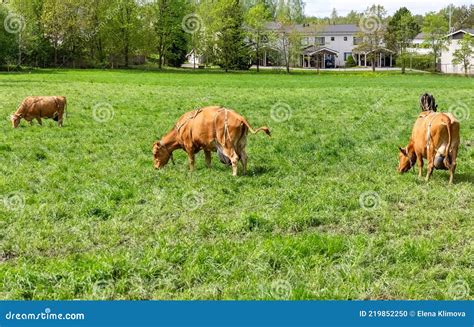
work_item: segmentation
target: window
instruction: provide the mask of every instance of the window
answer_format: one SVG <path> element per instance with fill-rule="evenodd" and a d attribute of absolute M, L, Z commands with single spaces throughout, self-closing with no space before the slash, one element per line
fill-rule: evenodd
<path fill-rule="evenodd" d="M 325 37 L 315 37 L 315 44 L 318 45 L 324 45 L 325 43 Z"/>
<path fill-rule="evenodd" d="M 344 41 L 347 41 L 348 39 L 347 35 L 345 38 L 344 36 Z"/>
<path fill-rule="evenodd" d="M 302 45 L 304 46 L 308 45 L 309 41 L 308 37 L 304 37 L 302 40 Z"/>
<path fill-rule="evenodd" d="M 356 37 L 353 38 L 353 43 L 354 45 L 358 45 L 361 41 L 361 39 Z"/>
<path fill-rule="evenodd" d="M 344 55 L 344 61 L 347 61 L 350 55 L 351 57 L 352 53 L 350 52 L 345 52 Z"/>
<path fill-rule="evenodd" d="M 331 41 L 335 41 L 335 37 L 331 37 Z"/>

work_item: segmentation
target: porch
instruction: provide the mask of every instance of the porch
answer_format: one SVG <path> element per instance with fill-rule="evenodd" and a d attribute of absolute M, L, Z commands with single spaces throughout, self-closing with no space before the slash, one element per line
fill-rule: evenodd
<path fill-rule="evenodd" d="M 302 53 L 300 57 L 300 67 L 305 68 L 317 68 L 321 69 L 332 68 L 336 68 L 336 57 L 338 56 L 338 52 L 329 48 L 325 47 L 318 47 L 313 45 L 303 49 Z"/>
<path fill-rule="evenodd" d="M 370 51 L 353 50 L 353 55 L 354 59 L 359 67 L 371 67 L 373 58 L 375 61 L 375 67 L 393 67 L 393 58 L 394 52 L 385 48 L 381 48 L 383 49 L 378 49 L 375 55 L 375 59 L 373 54 L 376 50 Z"/>

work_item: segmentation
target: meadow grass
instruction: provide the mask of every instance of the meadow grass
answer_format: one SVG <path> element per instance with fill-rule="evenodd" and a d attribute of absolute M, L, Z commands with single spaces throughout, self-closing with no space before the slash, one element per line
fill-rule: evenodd
<path fill-rule="evenodd" d="M 44 70 L 18 74 L 0 74 L 0 231 L 0 299 L 472 299 L 474 287 L 473 206 L 474 160 L 473 79 L 428 74 L 368 73 L 297 73 L 290 75 L 274 73 L 242 73 L 228 74 L 203 72 L 101 71 Z M 232 178 L 230 168 L 221 165 L 214 154 L 212 170 L 205 167 L 203 153 L 197 155 L 197 171 L 189 173 L 185 152 L 175 152 L 176 163 L 156 172 L 152 167 L 152 143 L 170 129 L 182 113 L 205 105 L 224 105 L 244 115 L 254 127 L 269 125 L 273 137 L 248 136 L 249 176 Z M 461 120 L 461 143 L 454 185 L 448 186 L 448 172 L 435 171 L 430 183 L 418 179 L 416 173 L 397 174 L 398 146 L 405 146 L 419 111 L 418 98 L 425 90 L 435 95 L 441 111 L 454 111 Z M 70 100 L 64 129 L 58 129 L 52 121 L 12 130 L 8 117 L 24 97 L 31 95 L 64 95 Z"/>

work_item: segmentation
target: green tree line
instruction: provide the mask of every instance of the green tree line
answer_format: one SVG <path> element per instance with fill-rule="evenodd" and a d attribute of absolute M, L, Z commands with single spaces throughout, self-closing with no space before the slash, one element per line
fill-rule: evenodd
<path fill-rule="evenodd" d="M 377 49 L 382 41 L 397 53 L 402 62 L 406 62 L 406 49 L 417 33 L 423 30 L 429 39 L 426 46 L 432 48 L 435 61 L 444 45 L 442 39 L 448 31 L 448 17 L 451 12 L 452 27 L 458 28 L 474 26 L 473 7 L 465 6 L 446 8 L 437 13 L 429 13 L 424 16 L 411 14 L 406 8 L 402 8 L 390 17 L 381 6 L 373 6 L 364 12 L 351 11 L 345 16 L 340 16 L 334 9 L 330 18 L 304 17 L 305 2 L 300 0 L 3 0 L 0 4 L 0 65 L 44 67 L 97 67 L 112 68 L 152 62 L 160 68 L 164 66 L 180 67 L 186 60 L 186 55 L 192 53 L 204 59 L 206 64 L 219 66 L 226 70 L 248 69 L 251 63 L 260 62 L 263 44 L 277 38 L 282 41 L 276 45 L 281 48 L 281 63 L 288 68 L 297 61 L 301 42 L 297 34 L 288 29 L 295 24 L 310 23 L 315 26 L 315 34 L 324 24 L 359 24 L 363 18 L 373 14 L 373 8 L 378 8 L 377 19 L 385 26 L 383 31 L 363 36 L 369 48 Z M 271 36 L 265 31 L 265 24 L 273 20 L 288 28 Z"/>

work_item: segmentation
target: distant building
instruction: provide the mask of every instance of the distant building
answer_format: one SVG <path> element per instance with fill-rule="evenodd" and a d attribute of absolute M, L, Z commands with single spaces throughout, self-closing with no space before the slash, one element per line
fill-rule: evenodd
<path fill-rule="evenodd" d="M 452 63 L 453 57 L 454 52 L 459 48 L 459 41 L 463 38 L 465 34 L 469 34 L 474 37 L 474 29 L 462 29 L 448 34 L 447 36 L 450 41 L 446 49 L 442 50 L 441 57 L 438 66 L 439 70 L 444 73 L 457 74 L 464 74 L 464 69 L 463 65 L 455 65 Z M 474 57 L 471 57 L 471 65 L 470 69 L 469 74 L 474 74 Z"/>
<path fill-rule="evenodd" d="M 407 48 L 407 52 L 412 53 L 414 53 L 422 55 L 426 55 L 431 53 L 432 52 L 430 48 L 424 47 L 423 43 L 425 42 L 426 37 L 425 33 L 419 33 L 414 39 L 411 46 Z"/>
<path fill-rule="evenodd" d="M 305 68 L 333 68 L 346 66 L 347 61 L 350 55 L 359 66 L 372 66 L 369 58 L 370 52 L 366 52 L 356 49 L 359 41 L 357 36 L 360 30 L 358 26 L 354 24 L 349 24 L 327 25 L 321 26 L 309 24 L 295 25 L 287 27 L 283 27 L 277 23 L 273 22 L 266 25 L 267 30 L 273 32 L 277 35 L 282 32 L 293 33 L 298 33 L 302 41 L 298 66 Z M 281 65 L 281 39 L 273 42 L 269 42 L 264 48 L 263 57 L 260 64 L 263 66 L 274 66 Z M 376 67 L 392 67 L 394 54 L 391 50 L 383 48 L 376 58 Z"/>

